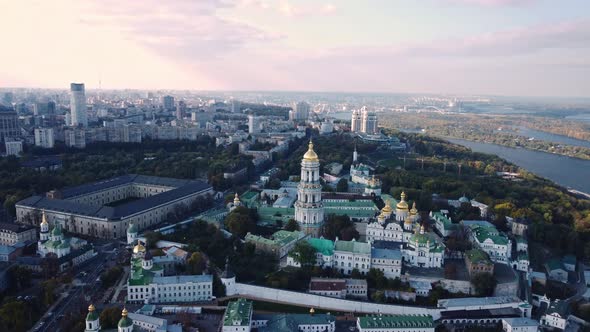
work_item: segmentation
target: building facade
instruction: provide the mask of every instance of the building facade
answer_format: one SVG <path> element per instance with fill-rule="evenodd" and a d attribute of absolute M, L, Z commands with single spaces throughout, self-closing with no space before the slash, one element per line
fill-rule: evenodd
<path fill-rule="evenodd" d="M 53 128 L 37 128 L 34 130 L 35 140 L 35 145 L 39 147 L 46 148 L 53 148 L 54 146 L 54 133 Z"/>
<path fill-rule="evenodd" d="M 36 241 L 37 237 L 37 232 L 35 228 L 27 225 L 23 225 L 12 223 L 4 222 L 0 222 L 0 245 L 11 246 L 15 245 L 16 243 L 30 241 Z"/>
<path fill-rule="evenodd" d="M 40 225 L 42 211 L 45 211 L 47 220 L 51 226 L 59 225 L 62 229 L 75 234 L 87 235 L 100 238 L 113 239 L 126 236 L 130 222 L 136 225 L 138 231 L 159 223 L 165 221 L 169 212 L 174 212 L 179 205 L 189 206 L 196 200 L 213 193 L 212 187 L 201 181 L 174 179 L 130 174 L 75 187 L 49 192 L 44 196 L 32 196 L 16 203 L 16 215 L 18 223 Z M 105 205 L 114 202 L 123 202 L 115 206 Z"/>
<path fill-rule="evenodd" d="M 71 99 L 70 97 L 71 119 L 71 124 L 75 127 L 79 126 L 86 127 L 88 126 L 87 114 L 86 103 L 85 88 L 84 83 L 71 83 L 70 87 L 70 91 Z"/>
<path fill-rule="evenodd" d="M 313 149 L 313 142 L 309 141 L 308 150 L 304 155 L 301 164 L 301 171 L 300 182 L 297 188 L 297 200 L 295 204 L 295 219 L 299 224 L 302 231 L 314 237 L 319 236 L 324 219 L 324 209 L 322 201 L 322 187 L 320 183 L 320 165 L 319 158 Z"/>

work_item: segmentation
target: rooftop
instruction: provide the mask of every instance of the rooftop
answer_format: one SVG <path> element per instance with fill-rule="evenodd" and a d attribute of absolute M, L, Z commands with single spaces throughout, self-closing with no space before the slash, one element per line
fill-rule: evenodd
<path fill-rule="evenodd" d="M 226 309 L 223 319 L 223 326 L 250 326 L 250 320 L 252 312 L 252 302 L 246 300 L 242 298 L 238 299 L 239 300 L 229 302 Z"/>
<path fill-rule="evenodd" d="M 518 303 L 523 302 L 516 297 L 504 296 L 498 297 L 480 297 L 482 298 L 474 297 L 443 299 L 439 300 L 437 306 L 440 308 L 449 308 L 471 306 L 477 306 L 494 305 L 501 304 Z"/>
<path fill-rule="evenodd" d="M 364 242 L 360 242 L 353 239 L 352 241 L 348 241 L 336 240 L 334 246 L 334 251 L 342 251 L 349 252 L 357 254 L 364 254 L 371 255 L 371 244 Z"/>
<path fill-rule="evenodd" d="M 114 220 L 123 218 L 128 216 L 166 203 L 191 194 L 207 190 L 211 188 L 207 183 L 200 181 L 172 179 L 137 175 L 129 175 L 69 189 L 65 189 L 62 194 L 65 199 L 50 199 L 46 197 L 38 196 L 32 196 L 17 202 L 17 205 L 30 207 L 52 211 L 71 213 L 81 215 Z M 96 191 L 106 189 L 121 184 L 132 182 L 136 180 L 137 183 L 148 183 L 156 185 L 174 184 L 180 184 L 180 186 L 170 190 L 114 207 L 106 206 L 93 206 L 74 202 L 67 199 L 69 197 L 73 197 L 87 193 L 92 189 Z"/>
<path fill-rule="evenodd" d="M 371 252 L 373 253 L 371 255 L 372 259 L 384 259 L 397 260 L 401 260 L 402 258 L 401 251 L 398 249 L 388 249 L 372 248 Z"/>
<path fill-rule="evenodd" d="M 359 317 L 358 319 L 358 323 L 361 328 L 371 329 L 378 328 L 405 328 L 410 329 L 429 328 L 433 328 L 434 324 L 432 316 L 428 315 L 369 315 L 371 316 Z"/>
<path fill-rule="evenodd" d="M 334 242 L 328 239 L 324 239 L 323 237 L 319 238 L 308 238 L 307 240 L 312 247 L 315 248 L 317 252 L 319 252 L 325 256 L 331 256 L 333 255 L 334 247 Z"/>
<path fill-rule="evenodd" d="M 329 314 L 316 314 L 312 315 L 308 314 L 278 314 L 274 315 L 257 315 L 255 320 L 267 320 L 266 326 L 257 328 L 259 332 L 274 332 L 278 331 L 285 332 L 298 332 L 304 330 L 299 327 L 305 325 L 324 325 L 333 324 L 335 321 L 335 317 Z"/>
<path fill-rule="evenodd" d="M 309 291 L 341 291 L 346 289 L 346 279 L 335 279 L 329 278 L 331 279 L 321 278 L 313 278 L 310 280 Z"/>

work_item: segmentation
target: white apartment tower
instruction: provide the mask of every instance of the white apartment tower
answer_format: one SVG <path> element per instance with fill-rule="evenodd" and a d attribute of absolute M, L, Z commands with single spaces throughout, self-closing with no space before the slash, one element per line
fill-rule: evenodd
<path fill-rule="evenodd" d="M 53 148 L 54 146 L 54 133 L 53 128 L 36 128 L 34 132 L 35 138 L 35 145 L 44 148 Z"/>
<path fill-rule="evenodd" d="M 308 119 L 310 111 L 311 108 L 309 104 L 305 102 L 299 102 L 294 105 L 292 110 L 290 113 L 290 120 L 297 121 L 304 121 Z"/>
<path fill-rule="evenodd" d="M 71 83 L 71 97 L 70 101 L 71 115 L 71 122 L 72 126 L 81 126 L 85 127 L 88 125 L 87 116 L 86 104 L 85 89 L 84 83 Z"/>
<path fill-rule="evenodd" d="M 299 224 L 302 231 L 314 237 L 319 236 L 324 219 L 324 211 L 321 194 L 322 188 L 320 181 L 320 165 L 318 156 L 313 149 L 313 142 L 310 140 L 308 147 L 308 151 L 305 153 L 301 163 L 301 178 L 297 189 L 298 193 L 297 200 L 295 204 L 295 219 Z"/>
<path fill-rule="evenodd" d="M 361 126 L 361 113 L 363 113 L 359 110 L 353 110 L 352 114 L 351 125 L 351 132 L 360 132 Z"/>
<path fill-rule="evenodd" d="M 248 130 L 250 134 L 259 133 L 261 128 L 261 124 L 260 122 L 261 118 L 253 115 L 248 115 Z"/>
<path fill-rule="evenodd" d="M 370 112 L 365 109 L 362 114 L 361 127 L 361 132 L 368 134 L 376 134 L 378 131 L 377 116 L 374 112 Z"/>
<path fill-rule="evenodd" d="M 354 110 L 352 114 L 351 123 L 351 132 L 359 132 L 369 134 L 376 134 L 378 131 L 378 124 L 377 117 L 376 113 L 368 111 L 366 107 L 364 107 L 360 110 Z"/>

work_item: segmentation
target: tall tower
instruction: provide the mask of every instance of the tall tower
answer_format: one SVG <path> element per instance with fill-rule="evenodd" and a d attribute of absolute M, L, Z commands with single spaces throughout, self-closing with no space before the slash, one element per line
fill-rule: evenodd
<path fill-rule="evenodd" d="M 308 150 L 304 155 L 301 164 L 301 178 L 298 187 L 298 197 L 295 206 L 295 219 L 299 224 L 302 231 L 314 237 L 319 236 L 324 219 L 324 210 L 322 202 L 321 192 L 322 188 L 320 182 L 320 165 L 318 156 L 313 149 L 313 143 L 310 139 Z"/>
<path fill-rule="evenodd" d="M 361 128 L 361 111 L 359 110 L 353 110 L 352 114 L 351 123 L 351 132 L 360 132 Z"/>
<path fill-rule="evenodd" d="M 45 241 L 49 239 L 49 223 L 48 225 L 46 214 L 44 210 L 42 212 L 42 221 L 40 224 L 40 236 L 39 238 L 41 242 Z"/>
<path fill-rule="evenodd" d="M 86 105 L 85 88 L 84 83 L 71 83 L 71 98 L 70 102 L 71 114 L 71 122 L 72 126 L 78 126 L 80 125 L 84 127 L 88 126 Z"/>
<path fill-rule="evenodd" d="M 86 324 L 85 332 L 99 332 L 101 330 L 99 316 L 94 305 L 90 304 L 88 308 L 88 313 L 85 320 Z"/>

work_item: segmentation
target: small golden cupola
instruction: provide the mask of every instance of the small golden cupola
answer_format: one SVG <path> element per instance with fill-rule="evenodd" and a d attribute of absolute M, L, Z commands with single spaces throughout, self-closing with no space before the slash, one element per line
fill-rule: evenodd
<path fill-rule="evenodd" d="M 48 225 L 46 214 L 44 209 L 42 212 L 42 218 L 41 225 Z"/>
<path fill-rule="evenodd" d="M 412 207 L 410 210 L 410 215 L 414 216 L 417 215 L 418 211 L 416 207 L 416 203 L 414 201 Z"/>
<path fill-rule="evenodd" d="M 303 159 L 305 161 L 315 162 L 319 162 L 319 158 L 313 148 L 314 146 L 312 141 L 310 140 L 309 144 L 308 145 L 308 151 L 304 154 Z"/>
<path fill-rule="evenodd" d="M 234 205 L 236 205 L 240 204 L 240 200 L 237 192 L 236 191 L 234 198 L 233 203 L 234 201 Z"/>
<path fill-rule="evenodd" d="M 401 195 L 401 200 L 396 206 L 396 207 L 398 210 L 402 210 L 407 211 L 408 209 L 408 205 L 406 201 L 406 196 L 405 192 L 402 192 Z"/>
<path fill-rule="evenodd" d="M 146 252 L 146 248 L 142 245 L 139 239 L 138 238 L 137 245 L 134 246 L 133 251 L 134 254 L 143 253 L 144 253 Z"/>

